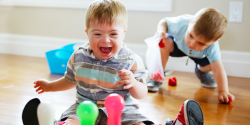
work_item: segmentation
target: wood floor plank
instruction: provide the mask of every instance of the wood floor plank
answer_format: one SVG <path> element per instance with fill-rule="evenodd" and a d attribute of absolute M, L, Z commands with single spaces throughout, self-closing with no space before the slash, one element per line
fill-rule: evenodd
<path fill-rule="evenodd" d="M 163 124 L 166 118 L 174 119 L 179 111 L 180 107 L 186 99 L 192 99 L 197 101 L 200 105 L 203 111 L 205 123 L 205 125 L 227 125 L 250 124 L 250 79 L 248 78 L 228 77 L 229 87 L 231 93 L 235 95 L 236 99 L 231 105 L 218 103 L 217 94 L 217 89 L 209 89 L 203 88 L 194 73 L 179 72 L 175 72 L 165 77 L 166 79 L 163 85 L 157 93 L 148 93 L 148 95 L 139 101 L 140 103 L 140 108 L 139 110 L 156 123 L 160 123 Z M 58 119 L 62 113 L 71 105 L 75 102 L 75 89 L 59 92 L 51 92 L 38 95 L 33 87 L 33 82 L 38 79 L 43 79 L 54 80 L 62 77 L 62 75 L 52 74 L 51 75 L 45 58 L 41 58 L 21 56 L 4 54 L 0 54 L 0 125 L 22 125 L 22 111 L 26 103 L 33 98 L 38 98 L 44 101 L 47 100 L 56 106 L 56 114 L 55 118 Z M 173 87 L 167 84 L 168 79 L 173 77 L 177 77 L 177 86 Z"/>

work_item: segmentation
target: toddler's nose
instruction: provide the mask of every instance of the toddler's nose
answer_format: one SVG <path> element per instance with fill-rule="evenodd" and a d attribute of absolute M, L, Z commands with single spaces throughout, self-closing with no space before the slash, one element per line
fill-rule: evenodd
<path fill-rule="evenodd" d="M 188 45 L 188 46 L 190 49 L 194 49 L 195 47 L 195 42 L 191 41 Z"/>
<path fill-rule="evenodd" d="M 110 41 L 110 37 L 109 36 L 105 36 L 103 42 L 105 43 L 109 43 Z"/>

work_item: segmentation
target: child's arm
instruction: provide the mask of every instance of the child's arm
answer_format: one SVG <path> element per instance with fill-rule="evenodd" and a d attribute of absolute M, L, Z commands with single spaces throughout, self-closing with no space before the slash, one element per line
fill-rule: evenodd
<path fill-rule="evenodd" d="M 121 84 L 126 84 L 126 86 L 124 86 L 124 89 L 129 89 L 130 93 L 134 98 L 139 99 L 144 98 L 142 97 L 146 96 L 147 92 L 148 92 L 146 84 L 140 82 L 135 79 L 133 73 L 131 71 L 127 70 L 123 70 L 125 69 L 119 71 L 121 72 L 117 75 L 121 77 L 121 81 L 117 82 L 117 84 L 123 85 Z"/>
<path fill-rule="evenodd" d="M 36 88 L 36 93 L 37 91 L 39 95 L 40 94 L 46 92 L 61 91 L 67 90 L 73 88 L 77 85 L 77 83 L 73 83 L 67 80 L 63 77 L 59 79 L 51 82 L 46 80 L 39 80 L 34 82 L 35 86 L 34 84 L 34 88 Z"/>
<path fill-rule="evenodd" d="M 163 69 L 165 69 L 166 65 L 166 64 L 168 60 L 169 55 L 166 54 L 169 53 L 173 51 L 173 47 L 171 47 L 175 44 L 173 44 L 173 40 L 172 39 L 167 37 L 166 39 L 166 34 L 168 31 L 168 26 L 164 18 L 160 20 L 157 26 L 157 30 L 156 34 L 161 34 L 162 36 L 162 41 L 164 45 L 163 49 L 162 47 L 159 47 L 160 49 L 162 64 Z"/>
<path fill-rule="evenodd" d="M 161 19 L 158 24 L 157 26 L 157 30 L 156 34 L 161 34 L 163 38 L 163 40 L 166 36 L 167 30 L 168 26 L 167 28 L 167 22 L 166 24 L 165 19 Z"/>
<path fill-rule="evenodd" d="M 225 71 L 221 60 L 218 60 L 218 61 L 211 63 L 211 67 L 214 74 L 215 80 L 217 82 L 218 88 L 218 99 L 220 102 L 224 102 L 228 103 L 230 98 L 232 101 L 236 98 L 231 94 L 229 93 L 228 86 L 227 76 Z"/>

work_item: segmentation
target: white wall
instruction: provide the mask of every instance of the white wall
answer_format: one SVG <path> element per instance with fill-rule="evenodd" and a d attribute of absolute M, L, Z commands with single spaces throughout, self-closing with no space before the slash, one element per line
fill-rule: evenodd
<path fill-rule="evenodd" d="M 5 53 L 32 56 L 44 57 L 46 51 L 58 48 L 64 45 L 71 43 L 85 41 L 87 40 L 87 36 L 84 31 L 86 26 L 84 26 L 85 20 L 84 18 L 86 9 L 76 8 L 52 7 L 13 6 L 12 7 L 4 6 L 0 6 L 0 53 Z M 159 20 L 167 16 L 169 17 L 184 14 L 195 14 L 200 9 L 204 7 L 212 7 L 217 9 L 221 12 L 228 18 L 229 16 L 229 4 L 230 0 L 172 0 L 171 7 L 171 12 L 141 11 L 128 10 L 129 21 L 128 24 L 128 29 L 125 40 L 129 47 L 145 59 L 146 44 L 144 43 L 144 39 L 153 36 L 156 31 L 156 27 Z M 236 1 L 243 1 L 243 22 L 241 23 L 229 22 L 227 30 L 219 42 L 222 52 L 222 59 L 228 74 L 232 76 L 249 77 L 250 65 L 249 57 L 250 49 L 249 33 L 250 25 L 250 13 L 250 0 L 233 0 Z M 186 58 L 170 58 L 166 69 L 193 72 L 194 68 L 194 64 L 190 60 L 188 66 L 185 66 Z M 3 1 L 12 1 L 10 0 L 0 0 Z M 144 0 L 136 0 L 140 2 Z M 33 0 L 26 0 L 29 1 L 35 1 Z M 42 0 L 35 0 L 38 1 Z"/>
<path fill-rule="evenodd" d="M 0 53 L 1 53 L 30 56 L 41 57 L 45 57 L 45 52 L 52 50 L 57 49 L 65 45 L 72 43 L 85 43 L 89 41 L 86 38 L 85 40 L 81 39 L 66 39 L 51 37 L 30 36 L 26 35 L 1 34 L 0 37 Z M 227 51 L 222 51 L 222 60 L 226 71 L 229 76 L 233 76 L 250 78 L 250 53 L 243 52 Z M 180 71 L 189 72 L 194 72 L 194 69 L 195 65 L 193 61 L 189 60 L 189 62 L 187 66 L 186 63 L 187 57 L 179 58 L 174 58 L 170 57 L 166 68 L 168 70 Z M 135 43 L 126 43 L 127 47 L 129 48 L 141 57 L 143 58 L 144 64 L 146 64 L 145 60 L 147 47 L 145 44 Z"/>

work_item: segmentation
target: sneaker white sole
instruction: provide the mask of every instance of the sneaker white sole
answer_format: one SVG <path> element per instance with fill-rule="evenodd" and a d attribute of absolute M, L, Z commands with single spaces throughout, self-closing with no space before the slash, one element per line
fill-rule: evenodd
<path fill-rule="evenodd" d="M 184 114 L 186 125 L 190 125 L 191 122 L 191 125 L 200 125 L 202 124 L 203 125 L 204 121 L 203 114 L 201 109 L 198 103 L 193 100 L 186 100 L 184 103 Z M 189 116 L 189 115 L 187 111 L 190 111 L 187 106 L 189 106 L 187 105 L 191 104 L 189 105 L 193 107 L 188 107 L 192 109 L 192 118 L 190 121 Z M 194 121 L 195 118 L 198 121 Z M 199 121 L 199 124 L 198 123 Z"/>
<path fill-rule="evenodd" d="M 184 114 L 186 125 L 189 125 L 189 122 L 187 114 L 187 104 L 189 100 L 186 100 L 184 103 Z"/>
<path fill-rule="evenodd" d="M 208 88 L 216 88 L 217 86 L 217 84 L 212 85 L 202 84 L 203 87 Z"/>

